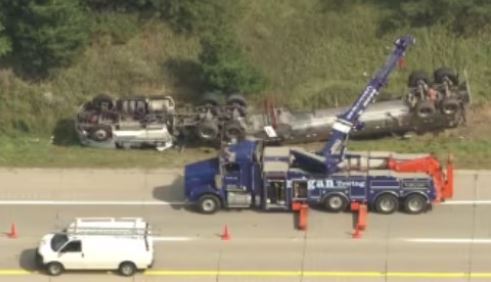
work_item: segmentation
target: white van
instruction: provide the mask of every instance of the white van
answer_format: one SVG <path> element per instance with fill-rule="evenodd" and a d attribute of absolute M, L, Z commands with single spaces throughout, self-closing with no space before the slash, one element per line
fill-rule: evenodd
<path fill-rule="evenodd" d="M 48 234 L 43 237 L 37 251 L 36 259 L 38 264 L 46 269 L 49 274 L 54 276 L 60 274 L 65 270 L 118 270 L 121 275 L 131 276 L 138 270 L 142 270 L 152 266 L 154 258 L 154 250 L 150 227 L 142 218 L 77 218 L 63 232 Z"/>

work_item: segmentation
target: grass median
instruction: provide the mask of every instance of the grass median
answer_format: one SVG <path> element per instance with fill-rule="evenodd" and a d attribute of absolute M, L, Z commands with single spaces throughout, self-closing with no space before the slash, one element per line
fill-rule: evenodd
<path fill-rule="evenodd" d="M 62 167 L 69 168 L 86 167 L 125 168 L 172 168 L 181 167 L 188 163 L 198 160 L 205 159 L 216 155 L 216 149 L 209 147 L 186 148 L 182 150 L 172 149 L 162 152 L 151 149 L 120 150 L 87 148 L 78 145 L 62 146 L 51 144 L 49 138 L 24 137 L 0 138 L 0 166 L 5 167 Z M 434 153 L 444 160 L 449 153 L 454 156 L 456 167 L 460 169 L 491 169 L 491 139 L 485 138 L 467 138 L 446 135 L 442 136 L 426 135 L 422 136 L 415 136 L 409 139 L 391 138 L 385 138 L 377 140 L 363 141 L 350 141 L 348 145 L 350 150 L 391 151 L 402 153 Z M 300 145 L 300 146 L 313 151 L 321 149 L 324 143 L 320 142 Z"/>

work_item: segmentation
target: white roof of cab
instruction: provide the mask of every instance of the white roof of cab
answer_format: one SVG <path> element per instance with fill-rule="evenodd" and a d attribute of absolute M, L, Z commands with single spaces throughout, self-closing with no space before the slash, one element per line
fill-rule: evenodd
<path fill-rule="evenodd" d="M 275 161 L 268 161 L 264 162 L 263 170 L 265 173 L 278 172 L 287 172 L 289 168 L 289 164 L 287 162 Z"/>
<path fill-rule="evenodd" d="M 265 147 L 264 150 L 264 154 L 262 154 L 266 157 L 289 157 L 290 155 L 290 148 L 288 147 Z"/>

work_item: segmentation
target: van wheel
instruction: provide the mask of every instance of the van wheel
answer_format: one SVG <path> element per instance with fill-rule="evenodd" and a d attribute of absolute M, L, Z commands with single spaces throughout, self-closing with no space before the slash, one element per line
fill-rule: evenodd
<path fill-rule="evenodd" d="M 378 213 L 385 214 L 391 214 L 398 210 L 399 206 L 399 204 L 398 200 L 395 195 L 389 194 L 383 194 L 377 198 L 375 202 L 375 209 Z"/>
<path fill-rule="evenodd" d="M 203 195 L 199 200 L 199 208 L 201 212 L 206 214 L 210 214 L 214 213 L 219 210 L 220 206 L 220 202 L 218 198 L 216 196 L 212 195 Z"/>
<path fill-rule="evenodd" d="M 53 263 L 49 263 L 46 267 L 46 269 L 49 275 L 53 276 L 57 276 L 61 274 L 63 271 L 63 267 L 60 263 L 56 262 L 51 262 Z"/>
<path fill-rule="evenodd" d="M 346 209 L 348 204 L 347 200 L 345 198 L 340 195 L 334 194 L 336 195 L 331 195 L 327 197 L 326 198 L 324 202 L 325 207 L 328 211 L 335 212 L 340 212 Z"/>
<path fill-rule="evenodd" d="M 134 263 L 130 262 L 124 262 L 120 264 L 119 269 L 119 273 L 124 276 L 132 276 L 136 271 L 136 267 Z"/>
<path fill-rule="evenodd" d="M 424 196 L 417 194 L 412 194 L 407 197 L 404 201 L 404 209 L 407 213 L 412 214 L 417 214 L 421 213 L 426 210 L 428 206 L 426 198 Z"/>

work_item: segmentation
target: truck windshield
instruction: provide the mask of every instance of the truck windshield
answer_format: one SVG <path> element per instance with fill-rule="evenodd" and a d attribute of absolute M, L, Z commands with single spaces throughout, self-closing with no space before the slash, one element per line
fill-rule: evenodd
<path fill-rule="evenodd" d="M 52 250 L 56 252 L 68 241 L 68 237 L 66 235 L 62 234 L 56 234 L 51 240 L 51 246 Z"/>

